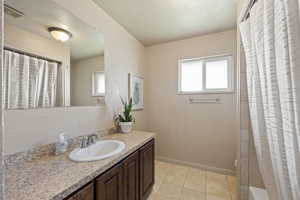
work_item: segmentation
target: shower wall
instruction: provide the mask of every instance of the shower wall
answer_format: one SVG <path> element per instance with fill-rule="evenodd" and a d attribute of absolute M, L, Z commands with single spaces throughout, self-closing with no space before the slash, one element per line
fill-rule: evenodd
<path fill-rule="evenodd" d="M 239 78 L 240 76 L 239 87 L 240 93 L 239 98 L 240 120 L 240 125 L 239 146 L 238 153 L 239 151 L 238 164 L 238 173 L 237 173 L 239 185 L 238 191 L 240 192 L 239 197 L 240 195 L 240 200 L 247 200 L 249 191 L 249 155 L 250 133 L 250 125 L 248 104 L 247 97 L 246 73 L 246 68 L 245 57 L 241 43 L 238 50 L 239 58 Z"/>
<path fill-rule="evenodd" d="M 2 96 L 2 92 L 0 92 L 0 132 L 0 200 L 4 199 L 3 195 L 4 181 L 4 173 L 3 154 L 3 113 Z M 2 88 L 2 52 L 3 42 L 2 35 L 2 31 L 0 31 L 0 71 L 0 88 Z M 0 0 L 0 30 L 4 29 L 3 28 L 3 2 L 4 1 Z"/>
<path fill-rule="evenodd" d="M 0 200 L 3 200 L 4 198 L 3 194 L 4 182 L 4 173 L 3 154 L 3 113 L 2 96 L 2 92 L 0 92 L 0 132 Z M 0 88 L 2 88 L 2 50 L 3 44 L 2 31 L 0 31 Z M 0 0 L 0 30 L 3 30 L 3 2 L 4 1 Z"/>

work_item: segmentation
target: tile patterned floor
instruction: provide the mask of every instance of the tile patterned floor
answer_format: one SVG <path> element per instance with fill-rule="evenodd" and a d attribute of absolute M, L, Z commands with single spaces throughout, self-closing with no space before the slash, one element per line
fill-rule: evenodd
<path fill-rule="evenodd" d="M 156 175 L 155 173 L 156 182 L 152 192 L 148 199 L 149 200 L 236 200 L 236 178 L 232 176 L 227 176 L 194 168 L 164 162 L 160 161 L 156 161 Z"/>

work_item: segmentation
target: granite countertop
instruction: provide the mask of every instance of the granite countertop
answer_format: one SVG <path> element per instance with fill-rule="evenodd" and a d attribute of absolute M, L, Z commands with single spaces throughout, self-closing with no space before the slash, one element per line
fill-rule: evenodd
<path fill-rule="evenodd" d="M 59 156 L 47 156 L 47 155 L 35 160 L 23 162 L 7 167 L 6 172 L 6 185 L 5 190 L 6 200 L 62 200 L 70 194 L 86 184 L 105 171 L 135 151 L 153 138 L 154 138 L 155 134 L 149 132 L 135 131 L 129 134 L 112 134 L 104 137 L 104 139 L 111 139 L 123 141 L 126 145 L 126 149 L 119 154 L 107 159 L 97 161 L 77 163 L 69 160 L 68 157 L 68 152 Z"/>

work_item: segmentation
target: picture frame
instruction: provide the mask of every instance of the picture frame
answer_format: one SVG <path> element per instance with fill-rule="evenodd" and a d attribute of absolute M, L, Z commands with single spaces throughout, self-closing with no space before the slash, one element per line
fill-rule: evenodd
<path fill-rule="evenodd" d="M 127 97 L 132 98 L 133 104 L 133 110 L 142 110 L 144 106 L 143 98 L 144 82 L 144 78 L 140 76 L 130 73 L 128 75 L 128 87 L 129 91 L 128 92 L 129 96 Z"/>

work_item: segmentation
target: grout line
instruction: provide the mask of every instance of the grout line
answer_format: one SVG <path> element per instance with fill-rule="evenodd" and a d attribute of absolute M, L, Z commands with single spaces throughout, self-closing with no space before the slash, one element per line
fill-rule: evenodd
<path fill-rule="evenodd" d="M 206 174 L 204 174 L 205 186 L 205 197 L 207 200 L 207 172 L 206 169 L 204 173 Z"/>
<path fill-rule="evenodd" d="M 184 198 L 183 197 L 183 191 L 187 178 L 188 174 L 190 170 L 189 166 L 188 168 L 187 166 L 187 171 L 186 171 L 183 183 L 181 190 L 181 195 L 180 199 Z"/>
<path fill-rule="evenodd" d="M 232 197 L 230 189 L 230 184 L 228 178 L 228 176 L 225 176 L 227 189 L 229 196 L 230 199 L 232 200 Z"/>
<path fill-rule="evenodd" d="M 185 174 L 183 184 L 181 187 L 180 196 L 179 195 L 179 200 L 182 200 L 183 196 L 183 190 L 187 180 L 189 174 L 192 168 L 193 167 L 188 167 L 184 165 L 178 164 L 171 163 L 175 166 L 180 166 L 187 167 L 187 170 Z M 233 200 L 233 194 L 230 188 L 230 184 L 229 177 L 230 176 L 219 173 L 215 173 L 218 174 L 225 176 L 226 184 L 226 189 L 229 195 L 227 198 L 230 198 L 227 200 Z M 204 188 L 205 186 L 204 195 L 206 200 L 208 195 L 207 189 L 208 171 L 202 169 L 202 170 L 204 174 Z M 170 171 L 172 166 L 168 164 L 172 164 L 165 161 L 159 161 L 161 162 L 165 164 L 166 164 L 166 171 L 167 171 L 158 187 L 162 186 L 165 178 L 166 178 Z M 202 192 L 195 190 L 197 192 L 202 193 Z"/>

